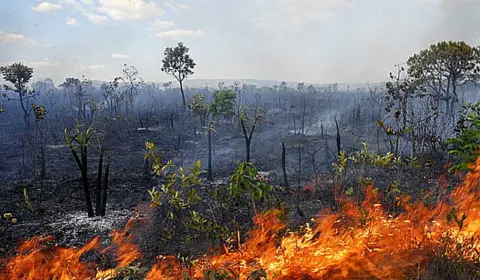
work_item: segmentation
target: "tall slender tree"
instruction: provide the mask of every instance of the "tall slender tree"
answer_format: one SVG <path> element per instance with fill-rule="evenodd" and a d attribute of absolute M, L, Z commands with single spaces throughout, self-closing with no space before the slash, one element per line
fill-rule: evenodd
<path fill-rule="evenodd" d="M 246 150 L 245 153 L 245 161 L 250 163 L 251 157 L 251 144 L 253 136 L 255 130 L 261 123 L 265 123 L 267 122 L 265 117 L 266 113 L 264 108 L 260 104 L 258 94 L 256 97 L 256 102 L 254 107 L 248 107 L 242 103 L 241 99 L 239 94 L 239 101 L 237 105 L 237 123 L 240 125 L 242 133 L 244 137 Z"/>
<path fill-rule="evenodd" d="M 132 113 L 135 101 L 135 98 L 140 94 L 140 89 L 144 84 L 143 79 L 139 76 L 139 72 L 135 66 L 129 66 L 124 63 L 123 76 L 121 79 L 125 82 L 125 100 L 126 114 L 129 115 Z"/>
<path fill-rule="evenodd" d="M 14 86 L 6 85 L 2 85 L 6 91 L 11 91 L 15 92 L 18 96 L 18 98 L 10 98 L 5 94 L 8 100 L 15 100 L 19 102 L 21 106 L 23 113 L 23 117 L 25 124 L 28 130 L 30 125 L 29 120 L 29 115 L 30 109 L 25 100 L 34 96 L 34 92 L 29 90 L 27 86 L 28 83 L 32 77 L 34 72 L 33 68 L 26 66 L 21 63 L 13 63 L 13 64 L 5 66 L 0 67 L 0 71 L 2 74 L 4 80 L 9 82 Z"/>
<path fill-rule="evenodd" d="M 194 74 L 193 70 L 196 65 L 193 60 L 188 53 L 189 49 L 180 41 L 177 46 L 173 48 L 171 47 L 167 47 L 164 53 L 165 57 L 162 61 L 163 64 L 161 70 L 166 73 L 175 77 L 175 79 L 179 82 L 182 98 L 184 110 L 188 109 L 187 108 L 183 86 L 183 82 L 189 75 Z"/>

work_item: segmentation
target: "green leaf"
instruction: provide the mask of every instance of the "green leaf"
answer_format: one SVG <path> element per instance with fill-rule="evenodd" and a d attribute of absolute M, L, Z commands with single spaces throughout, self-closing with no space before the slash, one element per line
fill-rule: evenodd
<path fill-rule="evenodd" d="M 194 170 L 200 170 L 201 168 L 201 162 L 202 161 L 198 160 L 194 163 Z"/>
<path fill-rule="evenodd" d="M 351 188 L 347 189 L 346 194 L 348 196 L 352 195 L 354 191 L 354 188 L 353 187 L 349 187 Z"/>

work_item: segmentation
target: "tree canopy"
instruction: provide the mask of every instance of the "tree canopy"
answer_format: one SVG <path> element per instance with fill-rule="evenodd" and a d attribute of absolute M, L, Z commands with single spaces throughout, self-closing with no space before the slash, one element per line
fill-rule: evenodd
<path fill-rule="evenodd" d="M 31 91 L 29 92 L 27 86 L 34 73 L 33 68 L 27 66 L 20 63 L 13 63 L 13 64 L 5 66 L 0 67 L 0 71 L 3 75 L 3 79 L 13 84 L 13 87 L 8 85 L 3 85 L 4 89 L 8 91 L 15 91 L 18 95 L 18 99 L 12 99 L 19 101 L 23 112 L 23 117 L 27 130 L 29 127 L 29 109 L 24 100 L 33 96 L 33 92 Z M 31 93 L 28 95 L 27 97 L 27 93 Z"/>
<path fill-rule="evenodd" d="M 479 79 L 480 65 L 480 49 L 469 45 L 462 41 L 458 42 L 449 41 L 449 42 L 442 41 L 432 45 L 427 49 L 423 50 L 409 58 L 407 62 L 408 69 L 408 73 L 414 85 L 426 95 L 432 96 L 437 103 L 445 102 L 447 115 L 451 117 L 454 113 L 455 107 L 455 103 L 458 102 L 457 88 L 471 81 L 475 81 Z"/>
<path fill-rule="evenodd" d="M 213 115 L 217 117 L 221 116 L 225 118 L 232 117 L 234 114 L 234 103 L 236 96 L 235 92 L 231 90 L 223 90 L 219 91 L 215 91 L 213 94 L 214 99 L 210 109 Z"/>
<path fill-rule="evenodd" d="M 2 73 L 4 80 L 5 80 L 13 84 L 14 86 L 13 88 L 7 85 L 3 85 L 6 90 L 12 90 L 23 95 L 27 94 L 26 93 L 26 87 L 33 75 L 33 68 L 27 66 L 20 63 L 13 63 L 13 64 L 5 66 L 0 67 L 0 72 Z"/>

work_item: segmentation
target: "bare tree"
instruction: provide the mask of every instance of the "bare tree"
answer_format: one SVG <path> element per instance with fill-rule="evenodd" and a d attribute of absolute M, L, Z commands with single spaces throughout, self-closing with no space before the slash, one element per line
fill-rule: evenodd
<path fill-rule="evenodd" d="M 65 89 L 68 94 L 73 98 L 71 102 L 74 107 L 73 109 L 78 111 L 76 118 L 86 123 L 87 121 L 87 113 L 86 115 L 87 107 L 87 85 L 91 85 L 91 81 L 82 76 L 82 80 L 75 78 L 66 78 L 65 82 L 61 84 L 60 83 L 60 87 Z"/>
<path fill-rule="evenodd" d="M 108 83 L 109 84 L 103 83 L 101 86 L 100 90 L 101 94 L 104 99 L 111 117 L 118 114 L 119 104 L 122 98 L 120 93 L 119 90 L 119 80 L 121 80 L 121 77 L 117 77 L 112 81 Z"/>
<path fill-rule="evenodd" d="M 260 104 L 258 95 L 256 96 L 256 100 L 255 104 L 253 108 L 248 107 L 242 103 L 241 98 L 239 93 L 239 101 L 237 105 L 237 114 L 238 122 L 241 128 L 245 142 L 246 153 L 245 154 L 245 161 L 250 163 L 251 155 L 251 141 L 255 130 L 260 123 L 266 122 L 265 115 L 265 110 Z"/>
<path fill-rule="evenodd" d="M 126 64 L 124 64 L 124 68 L 122 72 L 123 74 L 122 80 L 126 83 L 125 95 L 126 109 L 126 115 L 130 115 L 134 107 L 135 98 L 139 95 L 140 87 L 144 84 L 143 80 L 139 75 L 137 68 L 133 66 L 129 66 Z"/>

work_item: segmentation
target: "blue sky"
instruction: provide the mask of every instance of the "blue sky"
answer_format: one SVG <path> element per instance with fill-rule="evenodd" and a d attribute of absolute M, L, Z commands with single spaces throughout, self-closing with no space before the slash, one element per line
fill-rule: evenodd
<path fill-rule="evenodd" d="M 93 80 L 110 80 L 120 74 L 124 63 L 136 66 L 145 81 L 163 81 L 171 79 L 159 70 L 164 48 L 182 41 L 188 46 L 197 65 L 192 79 L 257 79 L 294 81 L 312 83 L 360 83 L 386 80 L 394 64 L 403 62 L 412 54 L 439 40 L 464 40 L 473 45 L 480 45 L 480 1 L 476 0 L 155 0 L 0 0 L 0 65 L 20 61 L 35 68 L 35 80 L 50 77 L 59 84 L 67 77 L 84 75 Z"/>

